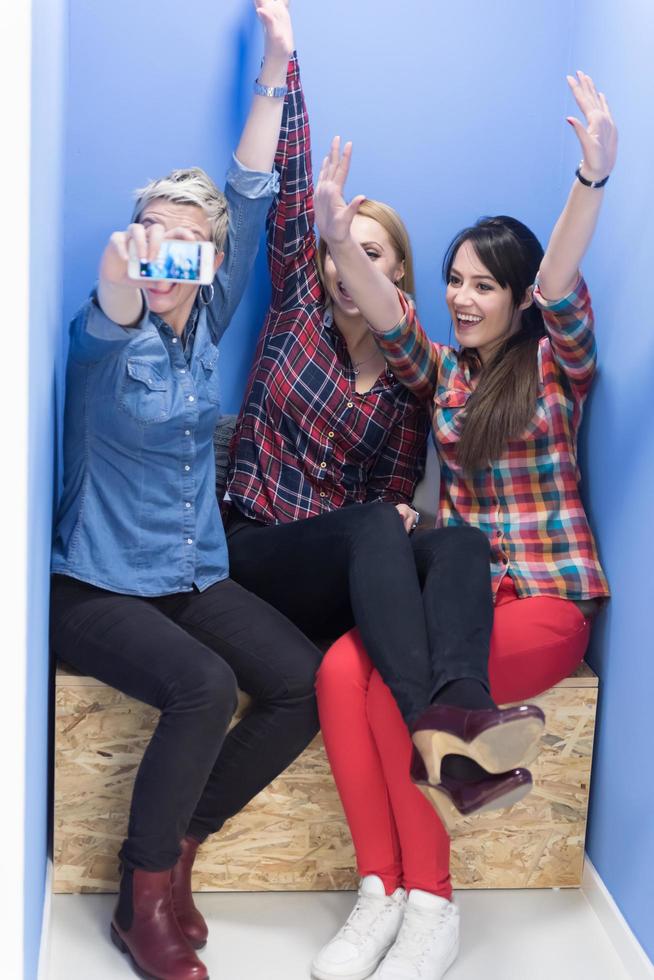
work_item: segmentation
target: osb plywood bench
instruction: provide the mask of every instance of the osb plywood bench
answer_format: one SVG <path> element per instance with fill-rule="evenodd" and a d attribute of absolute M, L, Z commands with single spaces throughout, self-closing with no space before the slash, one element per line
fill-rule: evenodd
<path fill-rule="evenodd" d="M 532 769 L 536 786 L 531 794 L 510 810 L 470 817 L 467 832 L 454 839 L 452 850 L 453 879 L 456 888 L 507 888 L 575 886 L 581 884 L 598 681 L 585 664 L 575 674 L 535 700 L 545 711 L 547 721 L 541 754 Z M 127 828 L 128 808 L 136 769 L 156 722 L 157 712 L 93 679 L 58 669 L 56 681 L 54 880 L 56 893 L 116 891 L 118 878 L 117 853 Z M 319 735 L 296 762 L 201 848 L 194 869 L 194 886 L 201 891 L 328 890 L 356 888 L 356 873 L 352 842 Z M 238 712 L 247 709 L 244 697 Z"/>

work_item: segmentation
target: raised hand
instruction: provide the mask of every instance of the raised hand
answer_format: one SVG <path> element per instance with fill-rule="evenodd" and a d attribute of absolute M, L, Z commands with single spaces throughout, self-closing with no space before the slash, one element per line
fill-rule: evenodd
<path fill-rule="evenodd" d="M 264 29 L 265 38 L 264 49 L 264 60 L 276 62 L 281 61 L 287 63 L 294 49 L 294 42 L 292 24 L 289 9 L 289 0 L 253 0 L 257 15 Z"/>
<path fill-rule="evenodd" d="M 196 241 L 195 237 L 189 229 L 183 226 L 172 227 L 168 230 L 161 224 L 156 223 L 146 226 L 139 223 L 133 223 L 124 231 L 117 231 L 111 235 L 102 257 L 100 265 L 99 278 L 107 284 L 139 289 L 141 283 L 128 277 L 128 266 L 132 250 L 140 261 L 156 262 L 163 240 L 179 240 Z"/>
<path fill-rule="evenodd" d="M 143 224 L 133 223 L 124 231 L 117 231 L 112 234 L 102 256 L 99 273 L 100 280 L 110 285 L 139 289 L 139 283 L 128 277 L 128 265 L 130 257 L 130 245 L 134 250 L 140 261 L 154 261 L 158 254 L 165 231 L 163 225 L 155 224 L 147 228 Z"/>
<path fill-rule="evenodd" d="M 601 180 L 610 174 L 616 162 L 618 134 L 605 97 L 603 93 L 598 93 L 591 77 L 578 70 L 575 77 L 568 75 L 567 80 L 578 106 L 586 119 L 586 126 L 576 117 L 567 117 L 568 123 L 573 127 L 581 145 L 583 160 L 580 173 L 588 180 Z"/>
<path fill-rule="evenodd" d="M 320 236 L 329 244 L 338 244 L 344 242 L 349 236 L 352 221 L 360 206 L 365 199 L 365 195 L 357 195 L 348 205 L 344 198 L 344 189 L 349 171 L 352 149 L 352 142 L 346 142 L 341 156 L 340 149 L 340 137 L 336 136 L 332 141 L 329 154 L 324 158 L 315 192 L 314 202 L 316 222 Z"/>

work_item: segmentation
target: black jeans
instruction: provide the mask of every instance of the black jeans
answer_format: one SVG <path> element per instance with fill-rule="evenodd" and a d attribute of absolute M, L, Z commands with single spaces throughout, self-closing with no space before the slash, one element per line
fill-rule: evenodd
<path fill-rule="evenodd" d="M 120 853 L 124 865 L 155 871 L 172 867 L 179 856 L 181 838 L 187 833 L 200 840 L 215 831 L 292 762 L 319 730 L 313 683 L 320 658 L 319 651 L 297 628 L 274 609 L 229 579 L 197 592 L 146 599 L 113 593 L 57 574 L 52 581 L 51 630 L 53 649 L 58 658 L 136 699 L 160 709 L 160 719 L 136 775 L 127 836 Z M 237 685 L 255 699 L 251 710 L 228 734 L 228 728 L 237 703 Z"/>
<path fill-rule="evenodd" d="M 378 502 L 351 506 L 292 523 L 269 526 L 241 518 L 234 510 L 226 528 L 232 578 L 274 606 L 310 637 L 334 637 L 357 625 L 369 656 L 394 695 L 404 719 L 411 724 L 447 682 L 464 677 L 480 680 L 488 690 L 488 659 L 493 613 L 488 540 L 481 531 L 467 526 L 418 531 L 409 536 L 396 509 L 391 503 Z"/>

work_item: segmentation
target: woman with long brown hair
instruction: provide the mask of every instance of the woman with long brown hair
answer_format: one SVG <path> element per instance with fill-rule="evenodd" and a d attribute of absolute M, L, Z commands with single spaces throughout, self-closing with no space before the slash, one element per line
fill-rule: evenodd
<path fill-rule="evenodd" d="M 391 370 L 417 397 L 432 401 L 432 426 L 441 466 L 438 526 L 450 529 L 469 526 L 482 530 L 489 541 L 495 610 L 489 662 L 490 691 L 457 688 L 458 702 L 478 711 L 535 696 L 568 675 L 581 662 L 588 644 L 592 615 L 609 592 L 578 490 L 577 433 L 597 362 L 591 303 L 578 267 L 592 238 L 606 183 L 616 160 L 617 134 L 606 100 L 586 74 L 567 79 L 587 124 L 570 117 L 584 153 L 568 200 L 544 253 L 534 234 L 518 220 L 503 216 L 483 219 L 456 235 L 445 257 L 446 298 L 459 348 L 432 343 L 421 328 L 412 301 L 381 279 L 348 230 L 362 198 L 346 203 L 342 196 L 350 155 L 340 156 L 337 140 L 324 164 L 316 194 L 317 223 L 346 289 L 360 308 Z M 380 980 L 438 980 L 455 960 L 458 947 L 458 914 L 451 900 L 448 834 L 405 773 L 413 749 L 412 778 L 451 827 L 455 809 L 442 791 L 441 759 L 469 756 L 467 778 L 480 780 L 485 766 L 476 729 L 463 736 L 467 718 L 457 730 L 451 706 L 434 705 L 409 730 L 358 636 L 349 633 L 331 647 L 320 669 L 317 686 L 323 736 L 353 835 L 360 870 L 384 887 L 363 889 L 370 894 L 314 961 L 314 975 L 322 980 L 359 980 L 372 975 Z M 409 892 L 399 932 L 391 927 L 394 888 Z M 396 938 L 378 969 L 368 967 L 376 950 L 379 958 Z M 359 719 L 357 744 L 352 745 L 353 718 Z"/>

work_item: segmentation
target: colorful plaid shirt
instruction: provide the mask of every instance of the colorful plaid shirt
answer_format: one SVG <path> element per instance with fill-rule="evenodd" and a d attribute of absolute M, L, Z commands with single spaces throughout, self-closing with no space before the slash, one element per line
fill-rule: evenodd
<path fill-rule="evenodd" d="M 469 524 L 481 528 L 490 540 L 494 591 L 509 572 L 519 596 L 547 595 L 579 600 L 609 595 L 608 588 L 580 497 L 577 440 L 583 405 L 594 375 L 596 359 L 592 309 L 586 285 L 582 278 L 566 298 L 548 303 L 536 288 L 534 296 L 543 313 L 547 334 L 540 342 L 538 352 L 539 386 L 536 411 L 522 438 L 510 441 L 501 458 L 471 475 L 465 474 L 456 459 L 457 445 L 464 421 L 466 404 L 476 384 L 468 361 L 453 348 L 432 342 L 419 324 L 413 304 L 402 297 L 406 315 L 390 333 L 375 333 L 380 347 L 396 375 L 420 398 L 432 398 L 432 425 L 441 467 L 438 526 Z"/>
<path fill-rule="evenodd" d="M 394 502 L 409 502 L 423 470 L 430 419 L 424 405 L 387 369 L 367 393 L 355 391 L 356 376 L 345 343 L 333 321 L 319 278 L 316 261 L 309 124 L 296 59 L 289 65 L 288 88 L 276 161 L 280 176 L 280 192 L 268 215 L 267 240 L 272 283 L 272 303 L 259 339 L 231 449 L 232 462 L 228 484 L 229 499 L 241 514 L 268 523 L 284 523 L 321 514 L 345 505 L 379 499 Z"/>

